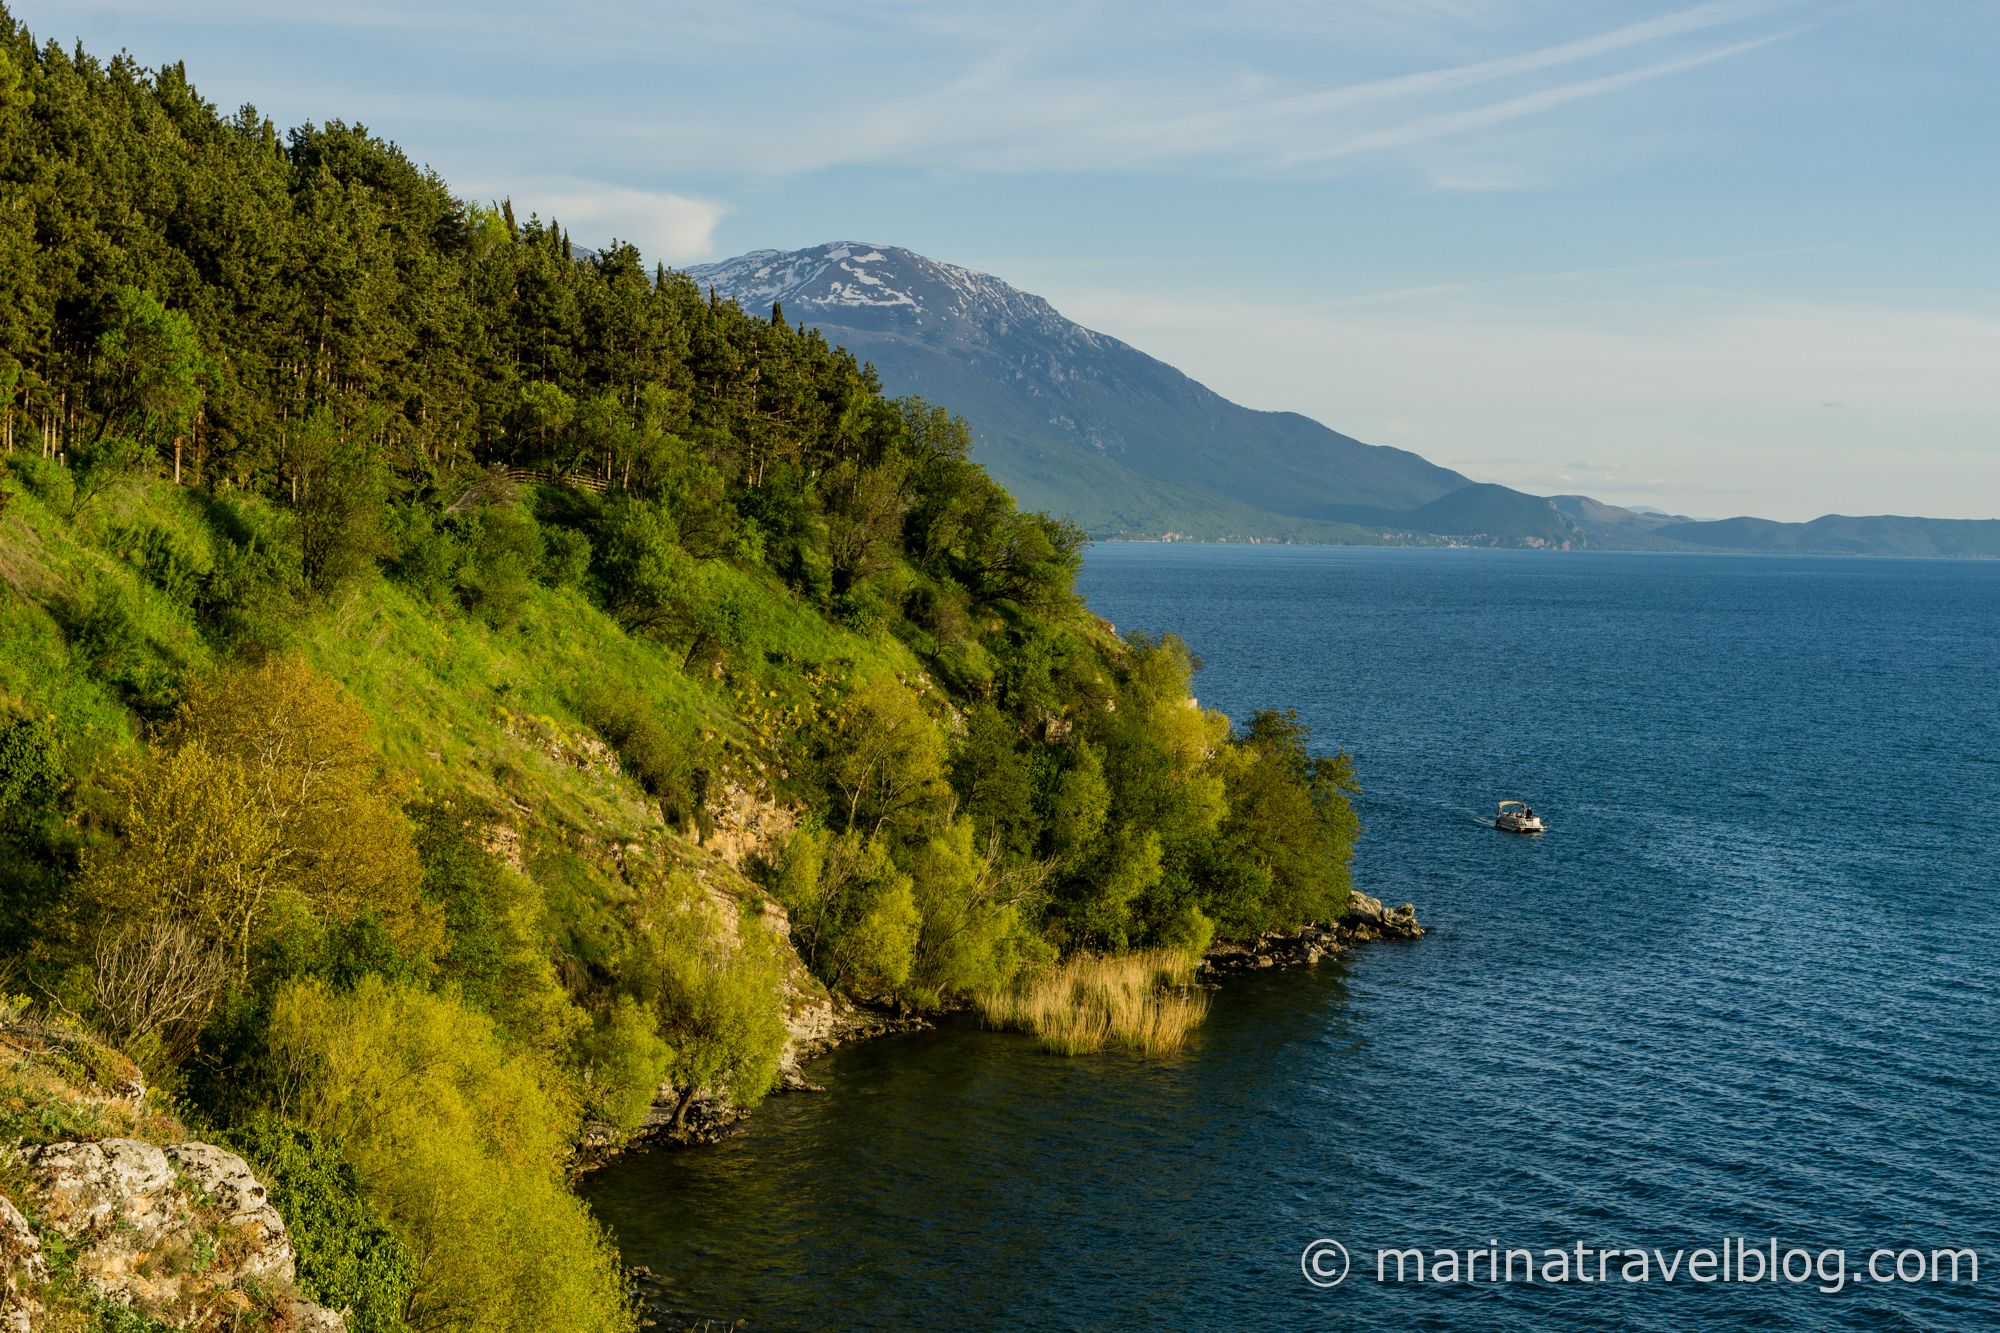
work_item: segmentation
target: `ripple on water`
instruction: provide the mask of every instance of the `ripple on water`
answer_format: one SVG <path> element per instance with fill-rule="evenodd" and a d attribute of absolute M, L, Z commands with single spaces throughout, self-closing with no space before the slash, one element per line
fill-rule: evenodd
<path fill-rule="evenodd" d="M 1314 971 L 1232 981 L 1184 1056 L 1171 1061 L 1059 1060 L 1014 1037 L 955 1027 L 839 1051 L 814 1070 L 829 1093 L 774 1098 L 739 1137 L 706 1150 L 636 1156 L 593 1179 L 589 1194 L 629 1258 L 666 1275 L 676 1312 L 773 1328 L 1227 1328 L 1308 1323 L 1346 1329 L 1969 1329 L 1999 1326 L 2000 1240 L 1992 1204 L 2000 1195 L 2000 916 L 1991 881 L 2000 841 L 2000 567 L 1927 563 L 1157 547 L 1094 549 L 1084 579 L 1094 606 L 1121 625 L 1177 630 L 1206 661 L 1202 700 L 1235 712 L 1285 701 L 1360 760 L 1366 834 L 1356 873 L 1371 892 L 1418 902 L 1432 935 Z M 1374 1246 L 1717 1245 L 1727 1235 L 1811 1245 L 1978 1245 L 1984 1288 L 1569 1285 L 1306 1288 L 1298 1251 L 1323 1234 L 1364 1255 Z M 1544 839 L 1512 839 L 1490 829 L 1492 800 L 1529 797 L 1553 823 Z"/>

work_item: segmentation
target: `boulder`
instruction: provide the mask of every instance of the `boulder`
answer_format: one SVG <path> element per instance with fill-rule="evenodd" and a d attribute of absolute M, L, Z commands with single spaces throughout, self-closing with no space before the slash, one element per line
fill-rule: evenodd
<path fill-rule="evenodd" d="M 163 1148 L 138 1139 L 37 1144 L 22 1150 L 35 1206 L 42 1223 L 75 1246 L 75 1273 L 110 1300 L 169 1322 L 217 1311 L 249 1312 L 257 1300 L 277 1297 L 293 1328 L 310 1333 L 345 1333 L 344 1317 L 286 1293 L 295 1275 L 295 1256 L 281 1217 L 243 1158 L 213 1145 L 188 1141 Z M 8 1261 L 9 1293 L 17 1274 L 27 1274 L 26 1246 L 15 1238 L 16 1230 L 35 1240 L 11 1204 L 0 1212 L 0 1244 Z M 0 1305 L 0 1333 L 13 1333 L 13 1304 Z"/>
<path fill-rule="evenodd" d="M 97 1142 L 62 1142 L 29 1146 L 22 1152 L 36 1186 L 38 1208 L 45 1224 L 73 1242 L 92 1238 L 131 1250 L 153 1245 L 178 1221 L 172 1189 L 176 1178 L 167 1156 L 158 1146 L 136 1139 L 110 1139 Z"/>
<path fill-rule="evenodd" d="M 281 1216 L 269 1202 L 265 1187 L 258 1182 L 242 1158 L 207 1143 L 191 1142 L 168 1146 L 163 1153 L 181 1172 L 184 1183 L 223 1226 L 233 1231 L 234 1277 L 269 1282 L 291 1283 L 295 1273 L 295 1257 Z"/>

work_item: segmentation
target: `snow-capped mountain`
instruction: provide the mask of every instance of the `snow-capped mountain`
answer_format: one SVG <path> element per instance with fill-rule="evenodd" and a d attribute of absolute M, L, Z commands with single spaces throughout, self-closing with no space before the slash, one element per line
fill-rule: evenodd
<path fill-rule="evenodd" d="M 1097 532 L 1208 536 L 1357 537 L 1355 525 L 1435 533 L 1420 525 L 1447 511 L 1453 524 L 1486 524 L 1451 534 L 1561 544 L 1575 531 L 1546 501 L 1493 487 L 1476 493 L 1479 502 L 1425 508 L 1469 486 L 1468 478 L 1402 450 L 1363 444 L 1297 414 L 1252 411 L 1224 399 L 1165 363 L 1066 318 L 1047 301 L 988 274 L 930 259 L 898 246 L 841 242 L 795 251 L 762 250 L 687 271 L 697 283 L 762 315 L 778 304 L 789 322 L 818 329 L 875 365 L 889 393 L 917 393 L 964 415 L 974 428 L 976 457 L 1029 506 L 1065 513 Z"/>
<path fill-rule="evenodd" d="M 918 393 L 967 417 L 974 429 L 975 456 L 1026 505 L 1073 517 L 1095 533 L 1356 541 L 1450 541 L 1539 546 L 1593 545 L 1628 549 L 1829 551 L 1913 555 L 1990 555 L 2000 550 L 2000 521 L 1827 517 L 1805 525 L 1742 519 L 1711 522 L 1637 512 L 1581 496 L 1540 497 L 1469 479 L 1403 450 L 1365 445 L 1299 415 L 1246 410 L 1126 343 L 1070 321 L 1048 302 L 986 273 L 932 260 L 901 247 L 843 242 L 794 251 L 762 250 L 688 271 L 697 282 L 763 316 L 780 303 L 789 322 L 815 327 L 875 365 L 888 393 Z"/>

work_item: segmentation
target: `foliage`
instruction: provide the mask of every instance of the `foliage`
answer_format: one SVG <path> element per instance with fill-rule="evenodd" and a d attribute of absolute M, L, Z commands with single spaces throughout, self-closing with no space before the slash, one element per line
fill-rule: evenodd
<path fill-rule="evenodd" d="M 619 967 L 621 985 L 649 1010 L 669 1051 L 664 1074 L 680 1095 L 675 1117 L 677 1124 L 703 1090 L 752 1106 L 775 1084 L 785 1031 L 778 1002 L 784 976 L 778 941 L 759 917 L 741 916 L 732 928 L 695 885 L 676 877 L 657 887 L 636 927 L 630 950 Z"/>
<path fill-rule="evenodd" d="M 553 1052 L 563 1049 L 585 1021 L 557 980 L 548 944 L 545 907 L 537 882 L 500 863 L 479 843 L 480 825 L 470 814 L 442 804 L 420 810 L 419 833 L 425 903 L 442 911 L 448 941 L 439 963 L 442 976 L 457 987 L 463 1000 L 489 1014 L 503 1034 L 534 1049 Z"/>
<path fill-rule="evenodd" d="M 319 1283 L 415 1328 L 622 1327 L 624 1309 L 603 1243 L 558 1177 L 583 1114 L 631 1127 L 661 1088 L 754 1103 L 777 1079 L 787 1006 L 823 983 L 856 998 L 927 1008 L 972 997 L 1065 1045 L 1168 1049 L 1200 1014 L 1193 996 L 1161 996 L 1158 966 L 1098 957 L 1106 949 L 1197 953 L 1210 939 L 1324 920 L 1344 908 L 1355 825 L 1351 760 L 1319 754 L 1291 715 L 1257 714 L 1241 732 L 1190 697 L 1198 661 L 1174 638 L 1119 640 L 1074 594 L 1082 534 L 1017 505 L 973 460 L 970 428 L 943 406 L 885 397 L 872 370 L 813 331 L 719 301 L 618 243 L 582 259 L 553 221 L 463 202 L 389 143 L 339 120 L 283 133 L 249 108 L 224 116 L 197 95 L 182 71 L 43 45 L 0 12 L 0 433 L 10 443 L 0 533 L 0 967 L 100 1020 L 215 1120 L 245 1127 L 324 1215 Z M 106 1133 L 121 1127 L 26 1088 L 20 1132 Z M 408 1267 L 346 1203 L 361 1198 L 404 1249 Z M 757 890 L 783 904 L 802 975 Z M 760 832 L 791 827 L 786 839 L 738 869 Z"/>
<path fill-rule="evenodd" d="M 415 1272 L 404 1318 L 412 1329 L 454 1329 L 477 1333 L 580 1333 L 629 1328 L 614 1256 L 584 1206 L 564 1189 L 561 1170 L 572 1121 L 548 1066 L 507 1046 L 487 1018 L 450 998 L 365 976 L 347 993 L 310 979 L 291 982 L 278 995 L 268 1039 L 276 1105 L 302 1128 L 344 1147 L 374 1208 L 410 1255 Z"/>
<path fill-rule="evenodd" d="M 228 1134 L 229 1143 L 250 1163 L 282 1218 L 297 1258 L 297 1284 L 303 1294 L 330 1309 L 343 1310 L 350 1333 L 404 1333 L 403 1315 L 417 1279 L 411 1253 L 394 1236 L 369 1202 L 356 1169 L 331 1142 L 298 1125 L 262 1115 Z"/>
<path fill-rule="evenodd" d="M 790 915 L 793 941 L 806 963 L 830 985 L 846 987 L 862 994 L 893 995 L 909 981 L 922 924 L 910 876 L 896 865 L 887 840 L 851 829 L 838 835 L 807 827 L 789 838 L 777 867 L 774 888 Z"/>
<path fill-rule="evenodd" d="M 241 764 L 254 783 L 257 806 L 275 833 L 278 855 L 287 882 L 337 919 L 350 920 L 366 912 L 380 916 L 406 944 L 429 944 L 437 928 L 415 896 L 420 869 L 409 827 L 395 799 L 397 788 L 368 739 L 368 716 L 332 680 L 293 654 L 275 654 L 258 662 L 230 666 L 199 682 L 188 695 L 167 740 L 206 747 Z"/>
<path fill-rule="evenodd" d="M 28 827 L 41 818 L 56 804 L 68 783 L 64 760 L 66 744 L 54 717 L 43 715 L 0 719 L 0 832 Z"/>
<path fill-rule="evenodd" d="M 675 1063 L 675 1051 L 661 1038 L 654 1013 L 630 994 L 618 994 L 595 1019 L 592 1028 L 581 1038 L 578 1054 L 584 1069 L 584 1084 L 592 1116 L 616 1128 L 629 1130 L 641 1124 Z"/>

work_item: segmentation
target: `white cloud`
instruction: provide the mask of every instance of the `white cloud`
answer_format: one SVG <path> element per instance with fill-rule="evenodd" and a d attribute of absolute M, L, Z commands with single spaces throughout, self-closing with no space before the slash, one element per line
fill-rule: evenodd
<path fill-rule="evenodd" d="M 601 183 L 567 182 L 538 189 L 514 187 L 508 191 L 518 210 L 558 220 L 574 241 L 598 249 L 616 238 L 636 245 L 649 263 L 683 264 L 713 257 L 716 227 L 728 210 L 719 202 L 663 191 L 651 191 Z"/>

